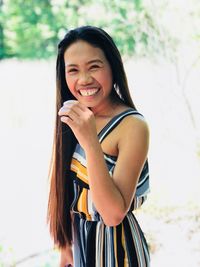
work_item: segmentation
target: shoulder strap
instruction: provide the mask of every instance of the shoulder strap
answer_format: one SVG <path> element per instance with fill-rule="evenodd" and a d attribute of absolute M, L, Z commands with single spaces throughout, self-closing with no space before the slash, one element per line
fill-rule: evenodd
<path fill-rule="evenodd" d="M 138 111 L 131 109 L 129 109 L 113 117 L 108 123 L 100 132 L 98 135 L 100 144 L 110 132 L 120 123 L 122 119 L 129 115 L 133 115 L 139 117 L 139 118 L 144 120 L 144 118 L 142 114 L 141 115 Z"/>

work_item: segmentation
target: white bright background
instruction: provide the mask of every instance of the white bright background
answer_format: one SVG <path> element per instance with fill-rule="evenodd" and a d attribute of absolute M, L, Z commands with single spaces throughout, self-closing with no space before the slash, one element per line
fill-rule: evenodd
<path fill-rule="evenodd" d="M 0 62 L 0 164 L 1 168 L 0 177 L 0 243 L 3 247 L 3 259 L 6 267 L 14 260 L 18 261 L 26 256 L 47 251 L 53 247 L 46 224 L 46 214 L 48 183 L 48 167 L 50 159 L 53 134 L 55 95 L 55 61 L 44 62 L 46 61 L 25 62 L 14 60 Z M 132 96 L 138 108 L 145 116 L 149 124 L 151 135 L 151 142 L 149 156 L 151 175 L 151 193 L 146 204 L 146 210 L 153 205 L 155 210 L 163 207 L 178 208 L 187 212 L 189 206 L 199 207 L 200 199 L 200 161 L 197 155 L 200 127 L 200 113 L 199 109 L 200 89 L 199 65 L 193 68 L 188 77 L 186 91 L 187 98 L 190 102 L 196 123 L 196 129 L 193 128 L 183 97 L 181 86 L 178 82 L 175 66 L 162 60 L 154 63 L 147 60 L 128 60 L 125 64 Z M 185 223 L 184 229 L 176 225 L 163 225 L 156 219 L 149 221 L 146 215 L 138 214 L 145 231 L 153 231 L 156 237 L 162 245 L 152 257 L 152 267 L 176 266 L 187 267 L 195 267 L 200 266 L 199 255 L 196 250 L 199 239 L 188 241 L 183 233 L 186 228 L 193 229 L 189 221 Z M 181 80 L 184 76 L 193 60 L 194 50 L 184 45 L 181 50 L 182 58 L 180 69 Z M 181 30 L 181 22 L 175 21 L 175 14 L 171 13 L 171 18 L 165 18 L 169 27 L 173 27 L 174 33 Z M 185 9 L 189 7 L 189 1 L 173 1 L 174 7 L 182 5 L 182 15 Z M 18 266 L 36 266 L 28 261 Z M 45 266 L 37 263 L 38 267 Z M 192 247 L 191 242 L 195 243 Z"/>
<path fill-rule="evenodd" d="M 1 150 L 1 164 L 0 207 L 1 211 L 0 230 L 0 237 L 4 244 L 13 249 L 12 255 L 17 259 L 23 258 L 27 255 L 45 250 L 52 247 L 45 222 L 48 184 L 47 176 L 52 144 L 54 115 L 54 87 L 55 81 L 54 62 L 29 62 L 5 61 L 0 64 L 1 82 L 3 86 L 1 86 L 0 110 L 1 118 L 0 144 Z M 195 133 L 192 128 L 188 114 L 176 83 L 173 71 L 168 65 L 154 65 L 146 61 L 140 62 L 127 62 L 126 67 L 134 100 L 138 104 L 138 108 L 146 117 L 149 123 L 151 134 L 151 143 L 149 156 L 151 173 L 151 192 L 150 197 L 159 206 L 183 206 L 190 202 L 199 204 L 199 177 L 200 171 L 199 160 L 196 155 Z M 197 73 L 195 73 L 191 97 L 196 114 L 198 115 L 198 105 L 196 100 L 200 97 L 198 90 Z"/>

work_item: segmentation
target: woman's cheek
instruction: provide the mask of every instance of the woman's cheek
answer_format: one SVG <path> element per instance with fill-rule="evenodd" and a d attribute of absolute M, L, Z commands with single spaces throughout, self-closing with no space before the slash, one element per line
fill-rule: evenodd
<path fill-rule="evenodd" d="M 69 89 L 72 94 L 73 92 L 74 84 L 74 80 L 72 78 L 66 77 L 66 82 Z"/>

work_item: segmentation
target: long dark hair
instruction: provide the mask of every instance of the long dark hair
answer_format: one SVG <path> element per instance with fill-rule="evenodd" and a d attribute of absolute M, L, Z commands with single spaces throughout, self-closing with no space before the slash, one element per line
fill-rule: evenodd
<path fill-rule="evenodd" d="M 72 200 L 72 193 L 73 189 L 70 186 L 69 177 L 71 157 L 76 145 L 77 141 L 73 133 L 67 125 L 62 123 L 57 114 L 56 119 L 54 136 L 54 140 L 52 158 L 50 169 L 50 187 L 47 218 L 50 228 L 50 232 L 56 245 L 63 247 L 67 244 L 71 244 L 72 240 L 72 235 L 70 211 L 70 204 Z M 114 101 L 122 102 L 130 107 L 135 108 L 129 92 L 127 80 L 120 54 L 112 38 L 103 30 L 97 27 L 91 26 L 84 26 L 69 31 L 58 45 L 58 52 L 56 70 L 56 83 L 57 89 L 56 98 L 56 115 L 62 106 L 64 101 L 74 99 L 74 97 L 69 90 L 65 78 L 64 52 L 71 44 L 79 40 L 85 41 L 92 45 L 101 49 L 104 53 L 111 67 L 113 78 L 113 87 L 111 93 L 111 98 Z"/>

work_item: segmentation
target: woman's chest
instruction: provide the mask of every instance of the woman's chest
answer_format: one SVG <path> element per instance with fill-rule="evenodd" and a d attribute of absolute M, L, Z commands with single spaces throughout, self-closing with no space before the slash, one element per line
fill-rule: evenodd
<path fill-rule="evenodd" d="M 101 123 L 97 123 L 96 128 L 97 128 L 97 132 L 99 136 L 100 141 L 102 149 L 102 151 L 106 154 L 113 156 L 117 156 L 118 154 L 118 141 L 119 143 L 117 131 L 115 131 L 115 129 L 112 131 L 101 141 L 101 133 L 104 132 L 105 132 L 105 130 L 103 126 L 105 125 L 105 122 L 99 122 Z"/>

